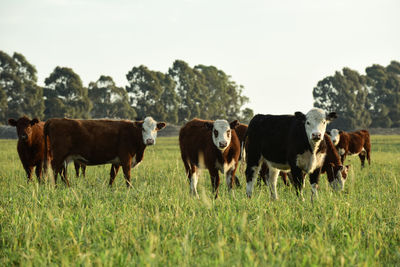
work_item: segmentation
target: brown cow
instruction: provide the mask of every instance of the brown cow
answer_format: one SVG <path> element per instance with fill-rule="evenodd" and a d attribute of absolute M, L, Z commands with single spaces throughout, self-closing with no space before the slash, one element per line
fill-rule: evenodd
<path fill-rule="evenodd" d="M 43 136 L 43 128 L 45 123 L 40 121 L 36 118 L 32 119 L 32 120 L 25 116 L 23 116 L 17 120 L 13 119 L 8 119 L 8 124 L 16 127 L 18 138 L 17 150 L 24 169 L 26 173 L 28 181 L 32 181 L 32 176 L 33 168 L 36 167 L 35 171 L 38 181 L 41 182 L 42 180 L 42 169 L 44 161 L 45 147 Z"/>
<path fill-rule="evenodd" d="M 226 180 L 229 190 L 233 188 L 235 174 L 238 164 L 240 153 L 240 144 L 235 129 L 238 123 L 237 119 L 229 124 L 226 120 L 218 120 L 214 121 L 208 120 L 193 119 L 184 125 L 180 130 L 179 135 L 179 139 L 181 155 L 190 184 L 190 192 L 198 197 L 197 188 L 198 172 L 199 168 L 207 168 L 209 172 L 213 189 L 216 199 L 218 196 L 218 190 L 220 182 L 219 171 L 226 175 Z"/>
<path fill-rule="evenodd" d="M 131 186 L 130 179 L 130 170 L 142 161 L 144 152 L 147 145 L 155 145 L 156 133 L 167 125 L 163 122 L 158 123 L 150 117 L 146 117 L 144 121 L 138 121 L 134 122 L 126 120 L 85 120 L 61 119 L 51 119 L 47 121 L 44 127 L 44 135 L 49 137 L 50 145 L 50 151 L 53 157 L 51 164 L 53 169 L 55 182 L 59 173 L 68 187 L 69 183 L 66 175 L 62 175 L 61 171 L 64 163 L 73 160 L 85 165 L 96 165 L 112 163 L 109 186 L 112 185 L 120 166 L 122 166 L 127 186 Z"/>
<path fill-rule="evenodd" d="M 358 155 L 361 161 L 361 167 L 364 167 L 365 157 L 367 157 L 368 163 L 370 166 L 370 157 L 371 149 L 370 136 L 368 130 L 361 130 L 353 132 L 348 133 L 344 131 L 340 131 L 336 129 L 331 129 L 330 134 L 332 141 L 336 147 L 341 157 L 341 160 L 343 163 L 347 155 Z"/>

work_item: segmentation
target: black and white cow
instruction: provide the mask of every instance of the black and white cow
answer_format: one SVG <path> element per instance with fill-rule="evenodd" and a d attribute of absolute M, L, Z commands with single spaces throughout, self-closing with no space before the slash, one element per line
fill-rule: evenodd
<path fill-rule="evenodd" d="M 320 173 L 326 154 L 326 145 L 324 139 L 324 134 L 328 123 L 337 117 L 335 112 L 329 113 L 317 108 L 313 108 L 305 115 L 300 112 L 296 112 L 295 115 L 256 115 L 250 122 L 247 132 L 248 143 L 246 175 L 247 185 L 247 196 L 251 197 L 254 185 L 257 180 L 260 166 L 265 161 L 269 168 L 269 177 L 268 181 L 273 199 L 278 199 L 276 188 L 277 178 L 280 170 L 285 171 L 291 171 L 293 178 L 293 183 L 296 189 L 297 194 L 302 198 L 302 189 L 304 182 L 304 174 L 309 174 L 312 188 L 312 196 L 317 195 L 318 182 Z"/>

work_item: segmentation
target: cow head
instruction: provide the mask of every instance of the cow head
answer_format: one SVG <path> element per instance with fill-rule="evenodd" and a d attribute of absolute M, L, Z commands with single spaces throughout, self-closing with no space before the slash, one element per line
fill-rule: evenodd
<path fill-rule="evenodd" d="M 135 122 L 136 126 L 140 127 L 142 130 L 142 135 L 143 143 L 146 145 L 155 145 L 156 142 L 157 132 L 162 129 L 166 127 L 166 123 L 162 122 L 157 123 L 152 117 L 147 117 L 143 120 L 145 121 Z"/>
<path fill-rule="evenodd" d="M 325 132 L 327 124 L 336 118 L 337 118 L 336 112 L 332 112 L 328 114 L 323 110 L 318 108 L 313 108 L 305 115 L 300 112 L 296 112 L 295 115 L 296 118 L 304 123 L 305 127 L 306 134 L 310 144 L 315 144 L 321 141 L 324 137 Z"/>
<path fill-rule="evenodd" d="M 340 191 L 344 189 L 344 185 L 346 181 L 348 175 L 348 171 L 350 167 L 350 165 L 342 166 L 334 166 L 334 164 L 331 164 L 332 171 L 334 175 L 334 180 L 332 181 L 328 181 L 330 182 L 330 186 L 335 190 Z"/>
<path fill-rule="evenodd" d="M 342 132 L 337 129 L 332 129 L 330 132 L 330 136 L 332 141 L 335 146 L 338 145 L 338 144 L 340 140 L 340 132 Z"/>
<path fill-rule="evenodd" d="M 223 151 L 230 145 L 231 139 L 231 130 L 235 128 L 238 124 L 237 120 L 234 121 L 229 124 L 226 120 L 217 120 L 213 123 L 207 122 L 204 125 L 212 131 L 212 139 L 214 144 L 219 150 Z"/>
<path fill-rule="evenodd" d="M 13 119 L 9 119 L 8 122 L 9 125 L 16 127 L 17 131 L 18 139 L 22 141 L 26 142 L 31 139 L 32 131 L 32 126 L 39 122 L 40 121 L 36 118 L 35 118 L 31 120 L 27 117 L 26 116 L 22 117 L 17 120 Z"/>

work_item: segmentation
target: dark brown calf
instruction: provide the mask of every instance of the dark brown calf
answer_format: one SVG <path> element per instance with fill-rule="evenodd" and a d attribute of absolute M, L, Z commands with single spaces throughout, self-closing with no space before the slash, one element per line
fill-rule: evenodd
<path fill-rule="evenodd" d="M 344 131 L 340 131 L 336 129 L 331 129 L 330 134 L 331 138 L 339 153 L 339 154 L 343 163 L 347 155 L 358 155 L 361 161 L 361 166 L 364 167 L 365 163 L 365 159 L 366 157 L 370 166 L 370 157 L 371 149 L 370 136 L 368 130 L 361 130 L 353 132 L 348 133 Z"/>
<path fill-rule="evenodd" d="M 32 176 L 33 168 L 36 167 L 35 171 L 38 181 L 41 182 L 42 180 L 42 169 L 44 161 L 45 147 L 43 136 L 43 132 L 44 122 L 40 122 L 37 118 L 32 119 L 32 120 L 25 116 L 17 120 L 13 119 L 8 120 L 9 125 L 16 127 L 18 138 L 17 150 L 24 169 L 27 176 L 28 182 L 32 180 Z"/>
<path fill-rule="evenodd" d="M 135 166 L 142 161 L 144 152 L 147 145 L 154 145 L 158 130 L 163 129 L 166 124 L 162 122 L 158 123 L 148 116 L 144 121 L 138 121 L 134 122 L 125 120 L 83 120 L 61 119 L 51 119 L 47 121 L 44 127 L 44 138 L 48 137 L 50 142 L 50 151 L 53 158 L 51 162 L 54 174 L 55 182 L 59 173 L 63 181 L 69 186 L 66 172 L 63 176 L 62 170 L 64 162 L 68 162 L 73 160 L 81 164 L 88 165 L 97 165 L 111 163 L 112 165 L 109 185 L 111 186 L 120 167 L 122 166 L 127 186 L 130 186 L 130 170 Z"/>
<path fill-rule="evenodd" d="M 220 182 L 219 171 L 225 174 L 227 183 L 229 189 L 233 188 L 235 174 L 238 164 L 240 153 L 240 144 L 235 129 L 238 123 L 237 121 L 229 123 L 225 120 L 219 120 L 213 121 L 207 120 L 193 119 L 184 125 L 179 132 L 179 140 L 181 155 L 190 185 L 190 192 L 198 197 L 197 190 L 197 186 L 198 172 L 199 168 L 207 168 L 210 174 L 211 182 L 216 199 L 218 195 L 218 190 Z"/>

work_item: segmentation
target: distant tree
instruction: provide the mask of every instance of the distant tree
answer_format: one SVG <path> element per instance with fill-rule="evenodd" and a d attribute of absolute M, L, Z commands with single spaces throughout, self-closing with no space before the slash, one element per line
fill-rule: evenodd
<path fill-rule="evenodd" d="M 369 99 L 372 104 L 371 109 L 372 118 L 373 118 L 371 127 L 400 127 L 400 63 L 393 61 L 386 68 L 380 65 L 375 65 L 366 68 L 366 71 L 368 79 L 368 83 L 371 89 L 370 90 Z"/>
<path fill-rule="evenodd" d="M 31 117 L 43 117 L 44 105 L 42 95 L 42 88 L 37 85 L 36 68 L 28 62 L 22 54 L 14 53 L 12 57 L 0 50 L 0 86 L 2 89 L 0 100 L 1 112 L 0 116 L 3 123 L 10 117 L 17 118 L 23 115 L 27 115 Z M 4 98 L 6 102 L 6 106 L 4 106 Z"/>
<path fill-rule="evenodd" d="M 56 67 L 49 77 L 45 79 L 45 83 L 46 87 L 44 91 L 44 94 L 46 98 L 45 103 L 46 108 L 45 113 L 46 118 L 55 117 L 85 118 L 89 118 L 92 105 L 88 97 L 88 93 L 87 88 L 84 87 L 80 78 L 72 69 L 63 67 Z"/>
<path fill-rule="evenodd" d="M 130 106 L 129 101 L 128 95 L 125 89 L 121 87 L 117 87 L 115 83 L 111 77 L 102 75 L 96 82 L 90 82 L 88 89 L 88 94 L 91 101 L 93 105 L 93 109 L 91 111 L 91 118 L 112 118 L 131 119 L 135 119 L 136 113 L 134 109 Z"/>
<path fill-rule="evenodd" d="M 240 122 L 247 124 L 249 124 L 250 120 L 254 117 L 254 113 L 252 109 L 248 108 L 244 108 L 246 109 L 242 110 L 242 114 L 240 118 Z"/>
<path fill-rule="evenodd" d="M 177 122 L 177 110 L 178 98 L 174 90 L 175 83 L 169 76 L 160 72 L 149 70 L 146 66 L 142 65 L 131 69 L 126 76 L 130 85 L 126 87 L 131 96 L 131 103 L 136 110 L 137 110 L 138 118 L 142 119 L 147 116 L 151 116 L 157 120 L 166 120 L 170 122 Z"/>
<path fill-rule="evenodd" d="M 197 70 L 193 69 L 185 62 L 181 60 L 175 60 L 172 67 L 169 69 L 168 73 L 175 83 L 175 89 L 180 99 L 178 110 L 178 119 L 180 123 L 195 117 L 204 118 L 208 118 L 208 106 L 211 104 L 208 102 L 209 98 L 208 89 L 205 83 L 205 78 L 203 74 Z"/>
<path fill-rule="evenodd" d="M 371 118 L 369 113 L 368 90 L 366 84 L 365 77 L 360 75 L 355 71 L 348 68 L 343 68 L 342 72 L 336 72 L 334 76 L 329 76 L 318 82 L 317 86 L 313 90 L 314 101 L 314 106 L 330 111 L 336 111 L 340 117 L 330 125 L 330 128 L 338 128 L 346 130 L 350 130 L 360 128 L 364 128 L 369 126 L 371 122 Z"/>

